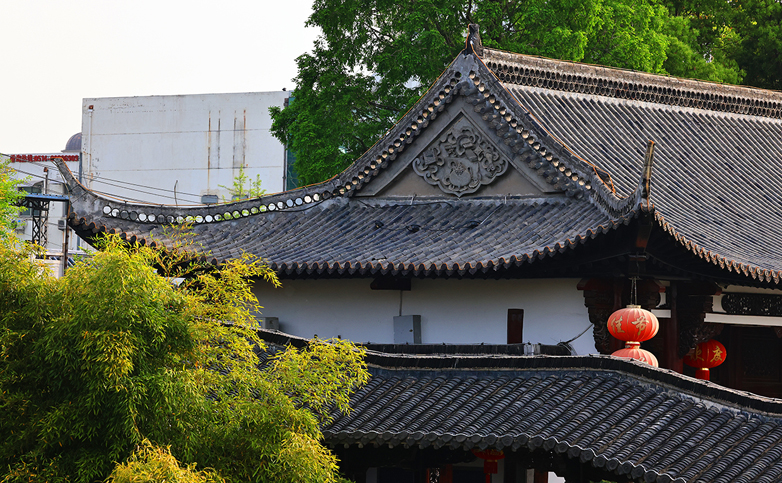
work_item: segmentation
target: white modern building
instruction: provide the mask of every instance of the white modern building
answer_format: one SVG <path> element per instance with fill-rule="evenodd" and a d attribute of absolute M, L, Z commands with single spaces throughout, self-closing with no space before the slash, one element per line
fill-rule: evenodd
<path fill-rule="evenodd" d="M 290 92 L 275 92 L 99 98 L 84 98 L 82 108 L 82 180 L 88 188 L 124 200 L 157 204 L 192 205 L 221 202 L 232 198 L 231 188 L 241 169 L 248 182 L 260 179 L 267 194 L 283 191 L 286 185 L 286 149 L 271 133 L 270 107 L 285 105 Z"/>
<path fill-rule="evenodd" d="M 297 185 L 289 165 L 292 161 L 284 146 L 271 135 L 270 107 L 286 105 L 290 92 L 274 92 L 103 98 L 84 99 L 82 109 L 82 132 L 70 137 L 62 153 L 25 153 L 11 155 L 12 165 L 25 181 L 22 187 L 32 194 L 65 195 L 63 183 L 51 160 L 61 156 L 76 178 L 89 188 L 115 199 L 135 202 L 183 206 L 218 203 L 235 198 L 234 179 L 245 176 L 245 190 L 258 179 L 266 193 L 275 193 Z M 17 225 L 17 233 L 21 240 L 44 239 L 47 253 L 55 258 L 64 251 L 67 210 L 67 203 L 51 201 L 44 227 L 36 226 L 30 209 L 21 212 Z M 86 245 L 73 235 L 69 240 L 67 252 L 73 254 Z"/>

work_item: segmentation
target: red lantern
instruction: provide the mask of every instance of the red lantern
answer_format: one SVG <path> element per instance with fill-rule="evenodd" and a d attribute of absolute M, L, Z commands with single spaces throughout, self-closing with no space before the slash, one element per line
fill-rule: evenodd
<path fill-rule="evenodd" d="M 647 341 L 655 336 L 659 329 L 659 323 L 655 315 L 637 305 L 629 305 L 626 307 L 618 310 L 610 316 L 607 323 L 609 332 L 616 338 L 626 342 L 634 341 L 639 342 Z"/>
<path fill-rule="evenodd" d="M 656 357 L 650 352 L 640 348 L 640 343 L 653 338 L 659 330 L 659 322 L 655 315 L 637 305 L 630 305 L 613 313 L 609 318 L 607 324 L 609 332 L 616 338 L 626 342 L 625 348 L 614 352 L 612 356 L 630 358 L 635 359 L 655 367 L 659 367 Z"/>
<path fill-rule="evenodd" d="M 476 456 L 484 460 L 484 471 L 486 480 L 486 483 L 491 483 L 491 475 L 498 473 L 498 460 L 505 458 L 503 451 L 492 449 L 487 449 L 482 451 L 474 449 L 471 452 Z"/>
<path fill-rule="evenodd" d="M 696 378 L 704 380 L 710 380 L 710 374 L 709 369 L 716 367 L 723 363 L 726 358 L 726 350 L 723 344 L 715 340 L 708 340 L 697 345 L 693 350 L 685 356 L 684 363 L 691 367 L 696 368 Z"/>

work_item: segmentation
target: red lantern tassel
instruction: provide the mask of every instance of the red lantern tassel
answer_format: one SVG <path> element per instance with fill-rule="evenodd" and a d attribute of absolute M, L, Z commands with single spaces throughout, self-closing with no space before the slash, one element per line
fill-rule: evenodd
<path fill-rule="evenodd" d="M 498 473 L 498 463 L 497 461 L 489 460 L 485 460 L 484 463 L 484 473 L 488 475 L 489 474 L 494 474 Z"/>
<path fill-rule="evenodd" d="M 710 372 L 708 368 L 701 368 L 696 370 L 695 378 L 703 380 L 707 381 L 710 381 Z"/>

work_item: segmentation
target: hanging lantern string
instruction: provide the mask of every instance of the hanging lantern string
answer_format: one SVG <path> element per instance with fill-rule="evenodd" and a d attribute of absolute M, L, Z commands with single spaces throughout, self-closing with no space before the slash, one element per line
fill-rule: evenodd
<path fill-rule="evenodd" d="M 631 280 L 631 297 L 632 299 L 631 304 L 634 305 L 638 305 L 637 302 L 637 283 L 638 277 L 632 277 Z"/>

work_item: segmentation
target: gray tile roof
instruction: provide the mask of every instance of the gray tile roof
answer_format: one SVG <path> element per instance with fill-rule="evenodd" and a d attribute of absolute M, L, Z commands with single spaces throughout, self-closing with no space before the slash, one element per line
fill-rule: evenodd
<path fill-rule="evenodd" d="M 518 356 L 494 354 L 393 354 L 369 351 L 366 357 L 372 376 L 369 383 L 351 397 L 352 413 L 338 416 L 322 430 L 328 444 L 335 444 L 464 449 L 544 450 L 563 454 L 627 478 L 664 482 L 774 482 L 782 480 L 782 401 L 730 389 L 636 362 L 605 356 Z M 277 346 L 292 345 L 300 347 L 308 341 L 264 330 L 263 338 Z"/>
<path fill-rule="evenodd" d="M 553 451 L 632 478 L 644 478 L 648 481 L 726 482 L 745 481 L 780 481 L 782 475 L 782 420 L 724 406 L 717 402 L 684 394 L 621 372 L 576 368 L 581 361 L 573 361 L 571 369 L 524 368 L 525 363 L 509 358 L 503 362 L 507 367 L 425 370 L 373 368 L 371 382 L 351 399 L 352 414 L 338 418 L 323 431 L 329 443 L 469 449 L 475 448 L 520 449 Z"/>
<path fill-rule="evenodd" d="M 782 185 L 782 172 L 774 168 L 782 161 L 782 93 L 742 87 L 722 85 L 531 57 L 485 49 L 484 60 L 519 104 L 542 130 L 585 160 L 608 172 L 618 197 L 633 197 L 641 175 L 643 156 L 648 139 L 656 142 L 649 201 L 659 225 L 683 245 L 709 262 L 776 279 L 782 267 L 782 254 L 771 248 L 782 244 L 782 200 L 778 187 Z"/>
<path fill-rule="evenodd" d="M 657 141 L 650 198 L 659 218 L 673 232 L 709 251 L 740 263 L 776 270 L 782 267 L 782 253 L 768 247 L 782 245 L 782 200 L 778 187 L 782 185 L 782 171 L 772 168 L 782 160 L 782 121 L 743 115 L 673 108 L 645 103 L 562 92 L 522 89 L 515 86 L 510 90 L 551 132 L 583 157 L 611 172 L 619 195 L 629 196 L 639 179 L 646 140 Z"/>
<path fill-rule="evenodd" d="M 780 93 L 671 78 L 506 53 L 484 48 L 480 59 L 468 49 L 457 57 L 427 94 L 379 142 L 336 178 L 310 187 L 223 206 L 201 207 L 165 207 L 126 203 L 86 191 L 70 178 L 75 202 L 70 224 L 86 238 L 101 230 L 120 232 L 130 239 L 163 240 L 160 222 L 193 219 L 198 240 L 217 262 L 245 251 L 266 257 L 274 267 L 287 274 L 371 274 L 396 270 L 417 274 L 449 274 L 502 269 L 564 250 L 621 224 L 643 212 L 650 212 L 668 239 L 721 270 L 764 283 L 778 283 L 782 272 L 782 254 L 774 248 L 782 243 L 782 198 L 778 193 L 782 175 L 774 167 L 782 157 L 782 97 Z M 454 198 L 443 195 L 442 203 L 430 205 L 389 198 L 363 202 L 354 195 L 391 167 L 404 149 L 424 149 L 415 142 L 438 116 L 449 116 L 448 106 L 457 98 L 475 109 L 485 123 L 482 127 L 513 154 L 513 164 L 527 166 L 564 196 L 547 200 Z M 649 139 L 657 143 L 649 194 L 642 183 L 644 152 Z"/>
<path fill-rule="evenodd" d="M 289 210 L 215 224 L 201 224 L 194 227 L 195 241 L 210 249 L 210 257 L 220 260 L 241 255 L 242 250 L 267 258 L 274 269 L 290 274 L 313 273 L 345 273 L 374 274 L 397 270 L 413 273 L 437 273 L 450 274 L 492 270 L 496 267 L 518 265 L 570 249 L 629 220 L 612 221 L 592 204 L 564 198 L 524 199 L 396 203 L 334 199 L 295 210 Z M 154 226 L 147 232 L 138 229 L 139 224 L 131 221 L 100 218 L 89 221 L 123 231 L 125 237 L 166 242 L 166 235 L 160 227 Z M 84 230 L 90 226 L 78 225 Z"/>

